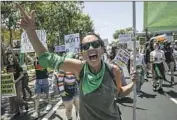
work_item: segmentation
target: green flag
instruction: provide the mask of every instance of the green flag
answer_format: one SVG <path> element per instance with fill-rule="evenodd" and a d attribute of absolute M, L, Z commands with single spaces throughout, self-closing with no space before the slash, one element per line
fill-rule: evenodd
<path fill-rule="evenodd" d="M 148 28 L 148 31 L 152 32 L 155 31 L 173 30 L 177 30 L 177 2 L 173 1 L 168 2 L 166 1 L 164 2 L 144 2 L 144 29 Z"/>

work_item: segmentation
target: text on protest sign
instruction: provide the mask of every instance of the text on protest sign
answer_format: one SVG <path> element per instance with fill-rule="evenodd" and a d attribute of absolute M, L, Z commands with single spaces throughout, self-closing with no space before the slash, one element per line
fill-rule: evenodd
<path fill-rule="evenodd" d="M 115 58 L 114 59 L 115 64 L 116 63 L 121 67 L 123 67 L 127 64 L 130 57 L 130 53 L 129 52 L 122 49 L 120 49 L 117 54 Z"/>
<path fill-rule="evenodd" d="M 9 97 L 16 96 L 16 90 L 14 82 L 14 78 L 13 73 L 9 73 L 11 74 L 1 74 L 1 95 L 5 97 Z"/>
<path fill-rule="evenodd" d="M 119 37 L 119 43 L 124 43 L 128 42 L 132 40 L 131 35 L 132 34 L 120 34 Z"/>
<path fill-rule="evenodd" d="M 24 31 L 21 36 L 21 51 L 22 53 L 31 52 L 35 52 L 31 43 L 30 44 L 30 40 L 29 40 L 27 35 L 26 32 L 27 31 Z M 39 39 L 46 48 L 47 48 L 46 37 L 46 31 L 44 30 L 36 30 L 37 35 Z"/>
<path fill-rule="evenodd" d="M 74 34 L 65 35 L 64 37 L 65 41 L 65 51 L 67 52 L 71 52 L 76 53 L 74 52 L 78 53 L 80 50 L 80 38 L 79 33 L 76 33 Z"/>
<path fill-rule="evenodd" d="M 59 46 L 54 46 L 55 48 L 55 52 L 64 52 L 65 50 L 65 45 L 61 45 Z"/>

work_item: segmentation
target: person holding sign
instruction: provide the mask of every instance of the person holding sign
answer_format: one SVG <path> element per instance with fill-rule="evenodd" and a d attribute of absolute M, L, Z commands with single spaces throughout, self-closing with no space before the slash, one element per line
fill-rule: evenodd
<path fill-rule="evenodd" d="M 14 113 L 16 114 L 12 117 L 16 117 L 20 115 L 22 113 L 20 113 L 24 105 L 27 112 L 28 108 L 28 106 L 27 102 L 25 102 L 22 98 L 22 83 L 21 81 L 24 76 L 23 71 L 23 70 L 18 63 L 16 58 L 15 57 L 12 53 L 10 53 L 7 58 L 8 64 L 6 68 L 7 72 L 9 73 L 13 73 L 14 75 L 15 83 L 13 84 L 15 84 L 17 96 L 15 97 L 9 97 L 10 107 L 10 113 L 14 114 Z"/>
<path fill-rule="evenodd" d="M 28 36 L 38 56 L 40 65 L 45 68 L 49 68 L 66 71 L 72 72 L 79 80 L 80 90 L 80 102 L 79 107 L 80 107 L 79 111 L 80 119 L 83 120 L 99 120 L 97 119 L 106 120 L 120 120 L 120 114 L 117 106 L 115 102 L 115 98 L 119 93 L 119 96 L 125 96 L 129 94 L 132 90 L 133 86 L 136 81 L 137 76 L 135 72 L 132 76 L 132 82 L 126 86 L 122 87 L 121 82 L 121 75 L 118 66 L 106 63 L 101 59 L 102 55 L 104 51 L 104 43 L 102 39 L 97 35 L 93 33 L 88 33 L 81 41 L 80 47 L 85 61 L 81 61 L 76 59 L 61 57 L 53 53 L 49 53 L 47 49 L 43 45 L 40 41 L 35 31 L 35 14 L 33 10 L 30 14 L 27 14 L 21 6 L 17 4 L 17 6 L 23 16 L 21 20 L 18 23 L 22 28 L 26 30 Z M 108 68 L 112 70 L 114 76 L 114 80 L 108 72 Z"/>

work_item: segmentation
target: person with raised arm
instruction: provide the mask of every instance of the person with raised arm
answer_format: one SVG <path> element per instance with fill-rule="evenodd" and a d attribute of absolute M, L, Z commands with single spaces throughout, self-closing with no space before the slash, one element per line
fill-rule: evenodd
<path fill-rule="evenodd" d="M 42 67 L 46 68 L 51 67 L 49 68 L 72 72 L 79 80 L 80 94 L 80 103 L 79 114 L 81 120 L 99 120 L 97 119 L 106 120 L 121 120 L 120 114 L 117 106 L 115 102 L 115 98 L 117 95 L 124 96 L 128 95 L 132 90 L 133 86 L 136 81 L 137 75 L 135 72 L 132 75 L 132 82 L 122 88 L 121 81 L 121 75 L 118 66 L 111 64 L 106 63 L 101 59 L 104 52 L 104 43 L 102 39 L 97 35 L 93 33 L 88 33 L 81 41 L 80 47 L 82 52 L 82 55 L 85 61 L 81 61 L 76 59 L 62 57 L 56 54 L 48 52 L 48 51 L 40 41 L 35 31 L 35 14 L 34 10 L 29 14 L 25 12 L 21 6 L 17 4 L 17 5 L 22 15 L 22 19 L 18 23 L 26 32 L 32 44 L 34 49 L 38 56 L 39 63 Z M 111 69 L 114 76 L 114 80 L 109 74 L 108 69 Z"/>

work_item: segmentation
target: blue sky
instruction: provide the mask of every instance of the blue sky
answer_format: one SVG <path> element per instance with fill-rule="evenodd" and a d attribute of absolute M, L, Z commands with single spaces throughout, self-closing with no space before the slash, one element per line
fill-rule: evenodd
<path fill-rule="evenodd" d="M 114 38 L 112 37 L 115 30 L 130 27 L 132 27 L 132 2 L 85 2 L 84 7 L 85 5 L 84 12 L 84 13 L 89 14 L 94 23 L 95 30 L 99 33 L 102 38 L 108 38 L 110 42 Z M 138 31 L 142 31 L 143 29 L 143 2 L 136 2 L 136 27 Z"/>

